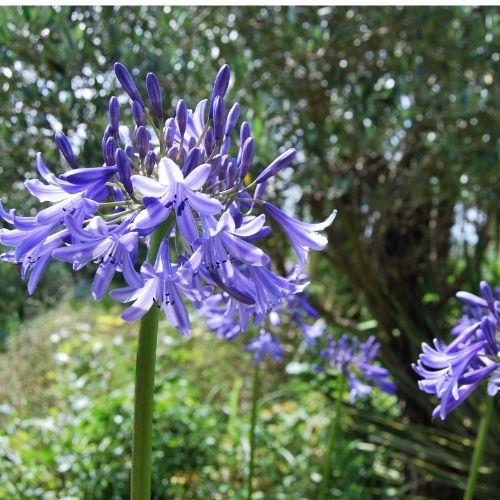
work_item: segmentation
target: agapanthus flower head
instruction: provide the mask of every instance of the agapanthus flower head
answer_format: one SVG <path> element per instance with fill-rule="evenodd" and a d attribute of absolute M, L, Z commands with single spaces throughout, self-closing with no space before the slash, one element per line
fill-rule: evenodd
<path fill-rule="evenodd" d="M 12 248 L 0 256 L 2 260 L 20 265 L 23 277 L 29 277 L 28 289 L 31 294 L 52 259 L 71 263 L 76 271 L 87 265 L 97 265 L 92 291 L 95 299 L 102 299 L 117 272 L 122 274 L 127 287 L 115 290 L 110 295 L 118 301 L 132 303 L 121 316 L 130 321 L 140 318 L 155 304 L 163 310 L 168 320 L 185 335 L 190 332 L 189 304 L 201 310 L 212 311 L 209 322 L 226 337 L 234 337 L 252 324 L 262 328 L 269 313 L 292 303 L 308 284 L 297 275 L 282 277 L 276 273 L 262 243 L 272 229 L 266 222 L 266 213 L 275 219 L 289 238 L 303 266 L 309 250 L 322 250 L 327 239 L 318 233 L 333 222 L 334 212 L 321 224 L 310 224 L 296 220 L 264 200 L 267 183 L 295 158 L 295 149 L 286 150 L 260 174 L 253 167 L 256 145 L 250 125 L 244 121 L 239 130 L 239 140 L 232 140 L 240 114 L 240 104 L 226 105 L 226 95 L 230 80 L 229 66 L 224 65 L 217 74 L 211 95 L 191 108 L 186 99 L 180 99 L 168 118 L 158 78 L 152 73 L 147 74 L 145 85 L 148 99 L 143 99 L 131 73 L 122 63 L 116 63 L 114 69 L 117 78 L 130 99 L 133 121 L 127 125 L 121 116 L 118 97 L 111 97 L 107 111 L 109 122 L 102 135 L 102 165 L 81 168 L 66 136 L 59 131 L 54 140 L 71 169 L 59 175 L 53 174 L 37 154 L 37 168 L 42 180 L 27 180 L 25 184 L 28 191 L 46 206 L 33 216 L 23 217 L 0 206 L 0 217 L 13 228 L 0 230 L 0 243 Z M 158 255 L 149 262 L 138 262 L 141 247 L 150 247 L 153 235 L 164 234 Z M 321 327 L 308 325 L 296 316 L 310 343 L 320 334 Z M 259 344 L 271 346 L 276 344 L 262 333 Z M 278 357 L 279 348 L 268 348 L 271 357 Z"/>
<path fill-rule="evenodd" d="M 388 370 L 373 363 L 381 346 L 372 335 L 365 342 L 361 342 L 357 337 L 353 337 L 343 334 L 336 340 L 330 335 L 327 340 L 327 347 L 321 351 L 320 357 L 327 362 L 327 369 L 344 376 L 349 385 L 351 402 L 355 402 L 356 398 L 362 398 L 371 393 L 374 386 L 378 387 L 383 391 L 390 394 L 395 394 L 395 385 L 389 378 Z"/>
<path fill-rule="evenodd" d="M 480 283 L 481 297 L 465 291 L 457 292 L 457 298 L 464 303 L 464 315 L 452 330 L 454 340 L 448 345 L 437 339 L 433 340 L 433 345 L 422 344 L 423 351 L 413 369 L 422 378 L 418 383 L 421 390 L 434 395 L 441 401 L 433 412 L 433 417 L 438 416 L 444 420 L 448 414 L 465 401 L 484 381 L 488 381 L 487 394 L 494 397 L 500 389 L 499 339 L 500 335 L 500 288 L 493 289 L 486 281 Z"/>
<path fill-rule="evenodd" d="M 274 361 L 280 361 L 283 356 L 283 349 L 281 344 L 276 337 L 268 332 L 261 330 L 258 337 L 254 338 L 246 347 L 246 349 L 254 354 L 254 364 L 260 364 L 266 355 Z"/>

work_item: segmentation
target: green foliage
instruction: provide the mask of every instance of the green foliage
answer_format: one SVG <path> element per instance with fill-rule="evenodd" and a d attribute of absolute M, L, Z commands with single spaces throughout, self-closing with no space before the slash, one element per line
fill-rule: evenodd
<path fill-rule="evenodd" d="M 0 356 L 0 373 L 4 379 L 11 372 L 11 384 L 1 387 L 0 474 L 4 479 L 0 484 L 0 498 L 72 498 L 119 499 L 128 497 L 130 465 L 130 439 L 132 428 L 134 354 L 136 346 L 135 332 L 117 318 L 119 310 L 83 304 L 78 312 L 64 305 L 28 323 L 17 336 L 9 338 L 7 352 Z M 194 338 L 183 338 L 173 331 L 171 336 L 162 322 L 160 331 L 155 396 L 153 475 L 154 498 L 174 498 L 241 497 L 248 458 L 248 441 L 251 365 L 251 358 L 238 344 L 222 342 L 196 330 Z M 296 377 L 284 377 L 283 366 L 264 366 L 257 433 L 256 490 L 262 498 L 312 498 L 318 486 L 326 434 L 333 406 L 323 395 Z M 390 496 L 397 492 L 403 481 L 401 466 L 392 466 L 390 454 L 356 437 L 347 418 L 335 470 L 335 495 L 344 498 L 371 498 L 381 491 Z M 394 399 L 382 396 L 370 408 L 385 412 Z M 278 379 L 282 380 L 279 390 L 273 390 Z M 190 352 L 189 362 L 184 358 Z"/>

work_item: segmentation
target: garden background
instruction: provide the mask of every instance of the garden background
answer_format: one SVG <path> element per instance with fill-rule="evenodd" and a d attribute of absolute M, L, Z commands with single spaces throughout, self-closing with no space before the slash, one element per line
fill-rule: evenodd
<path fill-rule="evenodd" d="M 398 385 L 397 398 L 379 393 L 345 410 L 335 461 L 332 498 L 458 498 L 464 486 L 484 398 L 477 393 L 443 422 L 429 420 L 435 402 L 419 391 L 411 365 L 418 357 L 421 342 L 444 338 L 460 313 L 454 294 L 460 289 L 476 291 L 480 278 L 499 283 L 499 113 L 499 8 L 381 7 L 202 7 L 194 8 L 42 7 L 0 8 L 0 194 L 5 207 L 21 207 L 24 215 L 33 209 L 23 189 L 23 180 L 34 175 L 35 152 L 42 151 L 48 164 L 60 170 L 63 163 L 52 138 L 56 129 L 66 132 L 83 166 L 102 164 L 100 138 L 105 126 L 108 97 L 121 94 L 111 68 L 119 60 L 137 75 L 156 72 L 167 99 L 165 105 L 173 110 L 179 97 L 189 96 L 188 106 L 209 95 L 214 74 L 227 61 L 233 76 L 228 95 L 242 104 L 243 118 L 251 123 L 256 142 L 257 172 L 276 156 L 281 145 L 301 151 L 292 174 L 273 184 L 273 196 L 306 220 L 324 220 L 334 207 L 340 212 L 329 231 L 327 251 L 312 256 L 310 297 L 332 333 L 349 332 L 365 339 L 373 333 L 382 344 L 382 359 Z M 119 320 L 120 308 L 109 299 L 95 304 L 88 298 L 92 274 L 73 274 L 68 266 L 52 264 L 37 292 L 29 298 L 15 266 L 0 265 L 0 498 L 87 499 L 128 498 L 136 328 Z M 185 339 L 162 323 L 160 328 L 156 394 L 153 487 L 154 498 L 240 498 L 249 454 L 251 354 L 242 349 L 248 338 L 223 343 L 197 322 L 192 337 Z M 333 411 L 335 383 L 316 371 L 314 353 L 306 352 L 297 331 L 284 326 L 286 358 L 279 364 L 263 364 L 256 462 L 256 498 L 314 498 L 320 480 L 327 430 Z M 494 428 L 489 438 L 477 498 L 493 498 L 499 489 L 500 436 Z M 268 250 L 284 271 L 287 263 L 287 247 L 274 232 Z M 143 78 L 138 76 L 139 90 L 144 91 Z"/>

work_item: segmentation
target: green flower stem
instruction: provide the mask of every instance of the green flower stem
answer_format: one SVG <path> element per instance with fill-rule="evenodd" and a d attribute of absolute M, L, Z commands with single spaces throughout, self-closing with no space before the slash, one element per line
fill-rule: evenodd
<path fill-rule="evenodd" d="M 255 363 L 254 367 L 252 383 L 252 398 L 251 421 L 249 437 L 250 445 L 250 452 L 248 473 L 247 480 L 247 499 L 251 500 L 253 492 L 254 461 L 255 451 L 255 432 L 257 417 L 257 408 L 259 389 L 260 382 L 259 375 L 259 363 Z"/>
<path fill-rule="evenodd" d="M 341 413 L 342 407 L 342 401 L 346 386 L 346 381 L 344 375 L 339 375 L 339 382 L 335 407 L 335 413 L 330 426 L 327 445 L 326 455 L 323 463 L 322 480 L 318 497 L 318 500 L 325 500 L 328 495 L 328 490 L 332 468 L 332 459 L 340 428 Z"/>
<path fill-rule="evenodd" d="M 464 495 L 464 500 L 473 500 L 476 488 L 479 470 L 483 456 L 486 443 L 486 440 L 492 417 L 494 405 L 494 397 L 487 397 L 486 410 L 481 420 L 474 450 Z"/>
<path fill-rule="evenodd" d="M 151 470 L 152 448 L 152 431 L 154 382 L 157 338 L 159 314 L 158 308 L 154 305 L 141 320 L 136 363 L 133 442 L 132 451 L 131 500 L 149 500 L 151 496 Z M 169 224 L 165 223 L 152 234 L 148 251 L 147 259 L 149 263 L 154 264 L 159 247 L 166 233 Z"/>

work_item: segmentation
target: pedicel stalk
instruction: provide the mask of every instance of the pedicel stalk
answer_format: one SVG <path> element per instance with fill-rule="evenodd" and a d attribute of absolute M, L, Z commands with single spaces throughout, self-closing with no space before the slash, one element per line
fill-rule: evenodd
<path fill-rule="evenodd" d="M 222 66 L 216 76 L 210 96 L 192 108 L 182 98 L 169 118 L 159 80 L 152 72 L 146 76 L 146 99 L 125 66 L 118 62 L 114 67 L 116 77 L 129 97 L 134 122 L 129 127 L 122 121 L 120 101 L 114 96 L 110 98 L 108 112 L 109 122 L 102 135 L 102 163 L 84 167 L 78 161 L 67 136 L 61 131 L 56 132 L 55 142 L 67 165 L 66 172 L 55 174 L 49 169 L 39 152 L 36 157 L 36 168 L 41 179 L 25 180 L 25 188 L 45 206 L 35 215 L 21 216 L 13 209 L 5 210 L 0 201 L 0 217 L 12 228 L 0 230 L 0 243 L 12 249 L 0 255 L 1 260 L 18 265 L 30 294 L 34 292 L 46 268 L 53 259 L 70 263 L 75 271 L 93 263 L 97 265 L 92 287 L 92 297 L 99 301 L 107 292 L 116 273 L 121 274 L 126 286 L 109 292 L 117 302 L 132 303 L 120 316 L 130 322 L 141 319 L 136 374 L 131 499 L 136 500 L 151 498 L 151 449 L 155 355 L 159 310 L 163 311 L 169 323 L 185 336 L 191 331 L 190 311 L 203 308 L 207 302 L 218 311 L 207 319 L 212 323 L 222 323 L 226 334 L 234 336 L 245 332 L 249 324 L 260 326 L 274 309 L 305 289 L 308 283 L 301 275 L 310 250 L 324 250 L 328 240 L 321 233 L 335 220 L 335 210 L 321 223 L 307 223 L 290 216 L 266 199 L 266 187 L 281 170 L 295 162 L 295 149 L 284 150 L 262 171 L 256 173 L 253 163 L 257 145 L 248 122 L 239 126 L 239 139 L 234 139 L 240 113 L 238 102 L 227 107 L 225 97 L 230 81 L 229 65 Z M 289 276 L 281 277 L 274 271 L 271 260 L 262 247 L 272 228 L 266 223 L 269 216 L 288 238 L 297 256 L 297 266 Z M 147 259 L 142 263 L 139 258 L 143 246 L 147 247 Z"/>
<path fill-rule="evenodd" d="M 337 382 L 337 391 L 335 403 L 335 411 L 329 428 L 326 452 L 323 464 L 322 477 L 318 496 L 318 500 L 324 500 L 329 497 L 328 493 L 331 480 L 333 458 L 339 435 L 343 405 L 343 399 L 346 388 L 349 388 L 350 403 L 354 403 L 359 398 L 363 398 L 369 395 L 375 386 L 388 394 L 394 394 L 396 389 L 395 385 L 389 378 L 388 370 L 374 363 L 381 346 L 376 340 L 374 336 L 369 337 L 364 343 L 357 338 L 343 334 L 336 340 L 331 335 L 327 339 L 327 347 L 321 350 L 320 354 L 323 364 L 319 365 L 318 369 L 334 376 Z"/>

